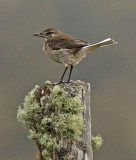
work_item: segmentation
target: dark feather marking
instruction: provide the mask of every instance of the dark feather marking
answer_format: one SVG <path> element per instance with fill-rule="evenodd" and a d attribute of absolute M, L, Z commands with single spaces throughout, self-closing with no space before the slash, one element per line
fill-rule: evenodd
<path fill-rule="evenodd" d="M 53 50 L 66 49 L 75 49 L 73 48 L 77 49 L 76 48 L 80 49 L 85 46 L 89 45 L 89 43 L 78 39 L 76 39 L 68 35 L 63 36 L 65 35 L 58 37 L 57 38 L 48 40 L 49 48 L 50 46 Z"/>

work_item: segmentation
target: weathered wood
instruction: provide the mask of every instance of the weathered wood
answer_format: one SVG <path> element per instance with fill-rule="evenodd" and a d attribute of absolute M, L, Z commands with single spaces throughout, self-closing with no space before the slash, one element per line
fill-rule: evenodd
<path fill-rule="evenodd" d="M 35 88 L 28 93 L 25 97 L 23 105 L 23 108 L 19 107 L 17 115 L 18 120 L 23 123 L 28 130 L 29 133 L 28 138 L 35 142 L 39 150 L 37 154 L 37 159 L 40 160 L 93 160 L 92 141 L 91 132 L 91 118 L 90 95 L 90 84 L 86 82 L 80 81 L 72 81 L 69 83 L 53 84 L 47 80 L 44 85 L 40 86 L 35 86 Z M 94 148 L 98 148 L 102 144 L 102 139 L 100 139 L 101 142 L 97 144 Z M 97 141 L 95 142 L 93 141 L 94 145 Z M 97 137 L 97 139 L 101 137 Z"/>
<path fill-rule="evenodd" d="M 81 81 L 72 81 L 68 84 L 66 83 L 58 84 L 60 87 L 61 88 L 65 90 L 65 91 L 70 90 L 70 93 L 74 95 L 76 92 L 76 95 L 81 101 L 84 108 L 82 111 L 81 115 L 83 116 L 84 124 L 84 128 L 82 131 L 82 133 L 79 138 L 78 141 L 73 141 L 70 139 L 65 138 L 61 137 L 57 138 L 57 142 L 59 145 L 61 149 L 61 151 L 59 151 L 59 154 L 54 150 L 51 154 L 51 159 L 54 160 L 93 160 L 93 154 L 91 140 L 91 115 L 90 96 L 91 91 L 90 88 L 90 83 L 85 82 Z M 48 97 L 46 96 L 50 95 L 50 89 L 54 87 L 56 85 L 51 84 L 47 85 L 47 83 L 45 86 L 41 86 L 37 91 L 35 96 L 39 106 L 46 106 L 47 99 L 44 97 Z M 40 151 L 40 160 L 46 160 L 46 158 L 43 158 L 42 153 L 42 152 L 44 148 L 40 145 L 40 146 L 42 149 Z M 46 115 L 43 110 L 43 117 L 46 116 Z M 60 153 L 61 155 L 60 157 L 59 155 Z"/>
<path fill-rule="evenodd" d="M 73 92 L 79 88 L 81 88 L 79 93 L 78 96 L 81 100 L 83 105 L 85 108 L 82 113 L 83 115 L 85 127 L 85 129 L 80 137 L 80 142 L 82 143 L 76 144 L 74 144 L 76 143 L 69 140 L 63 139 L 62 139 L 60 143 L 62 148 L 63 147 L 66 148 L 66 147 L 70 148 L 69 159 L 71 156 L 71 160 L 93 160 L 93 153 L 91 141 L 91 113 L 90 96 L 91 91 L 90 87 L 90 83 L 88 83 L 81 81 L 76 81 L 69 84 L 69 87 L 73 89 Z M 63 84 L 61 86 L 63 89 Z M 56 159 L 58 160 L 58 158 Z M 56 160 L 55 158 L 54 160 Z"/>

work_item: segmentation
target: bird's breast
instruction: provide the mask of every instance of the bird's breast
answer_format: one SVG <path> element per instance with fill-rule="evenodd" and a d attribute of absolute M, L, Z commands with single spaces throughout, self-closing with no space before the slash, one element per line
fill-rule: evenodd
<path fill-rule="evenodd" d="M 55 61 L 59 63 L 61 63 L 65 65 L 65 64 L 70 65 L 75 65 L 79 63 L 86 55 L 85 53 L 80 53 L 82 52 L 78 51 L 75 53 L 75 50 L 71 49 L 66 49 L 60 48 L 62 49 L 56 50 L 52 49 L 48 44 L 44 44 L 43 47 L 43 49 L 48 56 Z"/>

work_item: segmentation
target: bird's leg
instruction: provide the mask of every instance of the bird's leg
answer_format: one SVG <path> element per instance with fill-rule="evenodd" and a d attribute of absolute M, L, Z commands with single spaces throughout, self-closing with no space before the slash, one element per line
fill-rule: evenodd
<path fill-rule="evenodd" d="M 66 72 L 68 68 L 68 66 L 66 66 L 62 76 L 60 80 L 59 84 L 63 82 L 62 81 Z"/>
<path fill-rule="evenodd" d="M 70 66 L 70 70 L 69 77 L 67 83 L 71 82 L 70 81 L 71 74 L 73 69 L 73 65 Z"/>

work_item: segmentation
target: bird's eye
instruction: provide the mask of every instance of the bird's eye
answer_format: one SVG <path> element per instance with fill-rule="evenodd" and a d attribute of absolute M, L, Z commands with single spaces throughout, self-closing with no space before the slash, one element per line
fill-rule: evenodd
<path fill-rule="evenodd" d="M 53 32 L 50 31 L 45 34 L 50 35 L 54 33 L 55 32 Z"/>

